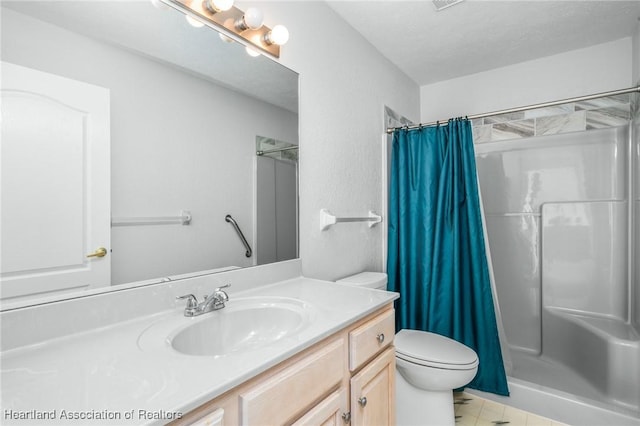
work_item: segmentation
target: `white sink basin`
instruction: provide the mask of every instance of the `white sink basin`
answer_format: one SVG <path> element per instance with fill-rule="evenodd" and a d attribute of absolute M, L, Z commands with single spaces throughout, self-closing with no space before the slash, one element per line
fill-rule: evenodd
<path fill-rule="evenodd" d="M 159 322 L 144 333 L 139 340 L 140 347 L 144 349 L 152 349 L 158 342 L 163 341 L 176 351 L 185 355 L 218 357 L 240 352 L 254 351 L 288 337 L 293 337 L 309 325 L 312 312 L 311 305 L 296 299 L 273 297 L 264 297 L 260 298 L 247 298 L 231 299 L 225 308 L 192 318 L 181 317 Z"/>

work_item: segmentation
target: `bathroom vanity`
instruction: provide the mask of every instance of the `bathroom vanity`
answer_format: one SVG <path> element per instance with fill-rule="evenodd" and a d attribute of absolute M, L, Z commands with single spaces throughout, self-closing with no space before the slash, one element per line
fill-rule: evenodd
<path fill-rule="evenodd" d="M 395 423 L 395 354 L 392 344 L 395 331 L 394 309 L 388 305 L 340 331 L 232 390 L 192 411 L 179 420 L 175 421 L 175 425 L 205 424 L 209 415 L 217 416 L 221 407 L 224 411 L 223 425 L 249 425 L 253 424 L 334 425 L 349 423 L 353 425 L 389 425 Z"/>
<path fill-rule="evenodd" d="M 344 424 L 343 416 L 353 424 L 392 424 L 394 420 L 394 314 L 392 303 L 397 294 L 300 277 L 298 260 L 273 266 L 268 265 L 146 287 L 137 288 L 0 312 L 2 331 L 1 378 L 3 424 L 101 424 L 205 424 L 207 414 L 223 413 L 222 424 Z M 184 316 L 185 301 L 175 297 L 191 293 L 201 296 L 230 281 L 229 300 L 223 309 L 190 318 Z"/>

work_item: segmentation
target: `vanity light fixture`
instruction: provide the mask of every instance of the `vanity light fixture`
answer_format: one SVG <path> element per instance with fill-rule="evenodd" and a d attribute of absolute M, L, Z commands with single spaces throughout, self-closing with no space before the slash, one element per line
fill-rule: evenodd
<path fill-rule="evenodd" d="M 213 14 L 226 11 L 232 8 L 235 0 L 204 0 L 203 5 L 206 10 Z"/>
<path fill-rule="evenodd" d="M 186 14 L 193 26 L 192 21 L 200 22 L 219 31 L 223 40 L 233 40 L 241 43 L 250 48 L 251 52 L 265 53 L 276 58 L 280 58 L 280 47 L 289 40 L 289 31 L 282 25 L 275 25 L 272 29 L 263 25 L 264 15 L 261 10 L 251 7 L 244 12 L 233 5 L 234 0 L 151 0 L 161 2 Z"/>

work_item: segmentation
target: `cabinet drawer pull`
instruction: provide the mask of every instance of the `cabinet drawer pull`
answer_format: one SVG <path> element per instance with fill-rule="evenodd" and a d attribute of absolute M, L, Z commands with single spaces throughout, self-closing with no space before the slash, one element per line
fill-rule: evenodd
<path fill-rule="evenodd" d="M 349 412 L 347 412 L 342 414 L 342 418 L 345 424 L 346 424 L 350 423 L 351 419 L 351 413 Z"/>
<path fill-rule="evenodd" d="M 385 337 L 383 333 L 381 333 L 377 335 L 377 339 L 380 344 L 384 342 Z"/>
<path fill-rule="evenodd" d="M 358 403 L 363 407 L 365 407 L 367 403 L 367 399 L 366 397 L 362 397 L 358 399 Z"/>

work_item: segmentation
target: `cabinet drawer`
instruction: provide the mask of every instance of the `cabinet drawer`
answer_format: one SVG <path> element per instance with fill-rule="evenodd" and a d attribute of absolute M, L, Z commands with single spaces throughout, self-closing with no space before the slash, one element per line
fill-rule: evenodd
<path fill-rule="evenodd" d="M 392 309 L 383 313 L 350 332 L 349 335 L 349 367 L 351 372 L 358 368 L 365 362 L 373 357 L 383 349 L 392 343 L 395 335 L 395 311 Z"/>
<path fill-rule="evenodd" d="M 308 410 L 311 405 L 326 395 L 342 381 L 345 370 L 345 340 L 341 338 L 310 354 L 284 370 L 247 391 L 240 393 L 241 425 L 280 425 L 290 422 L 295 416 Z"/>

